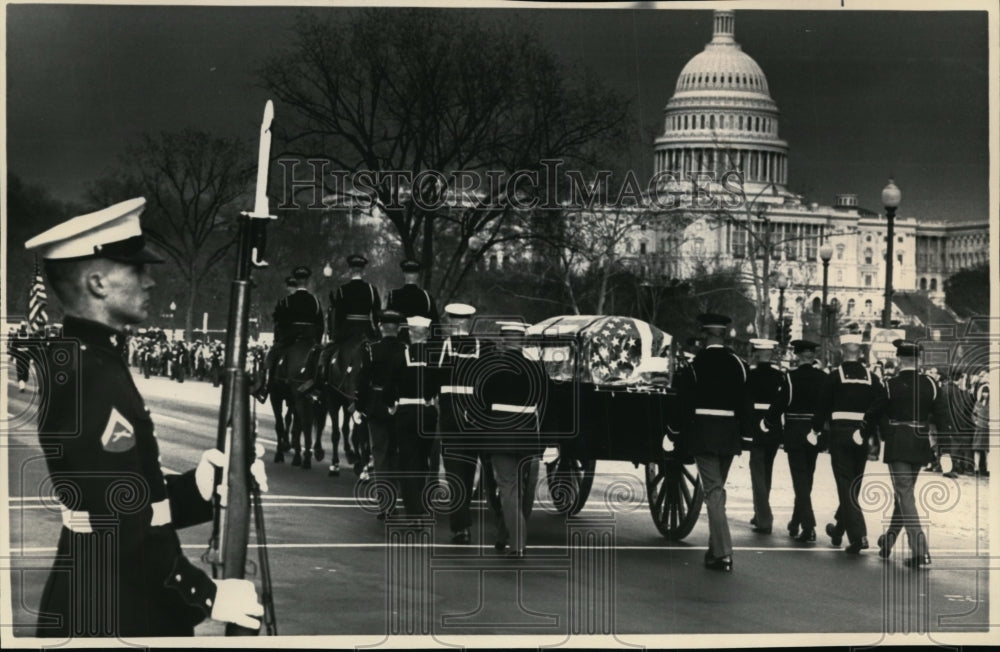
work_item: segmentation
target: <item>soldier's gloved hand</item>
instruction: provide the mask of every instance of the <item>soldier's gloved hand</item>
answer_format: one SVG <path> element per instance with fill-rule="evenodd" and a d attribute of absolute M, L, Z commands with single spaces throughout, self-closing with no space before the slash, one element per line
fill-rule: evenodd
<path fill-rule="evenodd" d="M 769 432 L 769 428 L 767 427 L 766 420 L 762 418 L 759 424 L 759 427 L 761 431 L 765 433 Z"/>
<path fill-rule="evenodd" d="M 671 452 L 674 450 L 675 446 L 669 434 L 665 434 L 662 441 L 662 447 L 665 452 Z"/>
<path fill-rule="evenodd" d="M 815 447 L 818 443 L 819 432 L 818 434 L 815 430 L 810 430 L 806 437 L 807 442 L 811 445 Z"/>
<path fill-rule="evenodd" d="M 217 588 L 216 598 L 210 615 L 213 620 L 235 624 L 250 629 L 259 629 L 264 610 L 258 599 L 256 589 L 253 583 L 247 580 L 233 579 L 214 580 Z"/>
<path fill-rule="evenodd" d="M 862 430 L 858 429 L 853 432 L 852 439 L 855 444 L 860 446 L 864 443 L 864 439 L 862 436 L 861 431 Z"/>
<path fill-rule="evenodd" d="M 396 404 L 393 405 L 387 408 L 387 411 L 389 415 L 395 415 L 397 411 L 398 407 Z"/>
<path fill-rule="evenodd" d="M 203 499 L 207 501 L 212 498 L 212 492 L 214 485 L 216 467 L 222 467 L 225 463 L 225 454 L 217 449 L 213 448 L 205 451 L 204 452 L 194 474 L 197 487 Z"/>
<path fill-rule="evenodd" d="M 265 449 L 260 443 L 255 443 L 255 459 L 250 468 L 250 473 L 259 486 L 260 491 L 264 493 L 268 492 L 268 488 L 267 477 L 263 460 Z"/>
<path fill-rule="evenodd" d="M 357 425 L 361 424 L 362 420 L 364 416 L 362 412 L 355 410 L 352 415 L 352 421 Z"/>

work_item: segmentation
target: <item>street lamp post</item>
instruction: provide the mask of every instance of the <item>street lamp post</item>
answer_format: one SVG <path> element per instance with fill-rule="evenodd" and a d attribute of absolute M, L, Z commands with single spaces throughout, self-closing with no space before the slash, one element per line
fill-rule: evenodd
<path fill-rule="evenodd" d="M 833 254 L 833 248 L 829 243 L 825 243 L 820 249 L 819 253 L 823 264 L 822 299 L 821 328 L 821 338 L 822 358 L 824 367 L 828 365 L 828 356 L 830 332 L 828 302 L 828 276 L 829 264 Z"/>
<path fill-rule="evenodd" d="M 895 213 L 901 201 L 901 191 L 894 183 L 892 178 L 882 191 L 882 202 L 885 208 L 887 223 L 886 272 L 884 308 L 882 318 L 882 328 L 889 328 L 891 320 L 892 290 L 894 230 L 894 223 Z"/>
<path fill-rule="evenodd" d="M 779 272 L 776 277 L 776 285 L 779 290 L 778 330 L 779 337 L 778 339 L 783 351 L 785 344 L 783 334 L 783 328 L 784 322 L 783 318 L 784 308 L 784 295 L 785 291 L 788 286 L 788 278 L 783 274 Z"/>
<path fill-rule="evenodd" d="M 171 339 L 175 339 L 175 315 L 177 307 L 176 303 L 172 300 L 169 306 L 170 312 L 171 338 Z"/>

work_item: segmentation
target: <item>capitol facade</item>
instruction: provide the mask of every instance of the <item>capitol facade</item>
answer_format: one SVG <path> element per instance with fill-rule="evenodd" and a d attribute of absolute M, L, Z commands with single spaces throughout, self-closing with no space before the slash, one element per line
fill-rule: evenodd
<path fill-rule="evenodd" d="M 818 250 L 827 242 L 834 250 L 829 265 L 829 303 L 840 308 L 840 320 L 878 325 L 884 301 L 887 224 L 884 216 L 858 206 L 856 194 L 838 194 L 832 206 L 807 201 L 787 188 L 789 144 L 779 137 L 779 109 L 770 94 L 764 71 L 735 41 L 735 16 L 733 11 L 715 11 L 712 40 L 683 67 L 665 111 L 663 134 L 655 140 L 655 172 L 683 180 L 702 173 L 717 176 L 736 169 L 741 175 L 747 204 L 722 218 L 717 211 L 698 216 L 679 234 L 665 222 L 652 221 L 636 232 L 627 244 L 628 254 L 641 263 L 641 273 L 648 277 L 688 277 L 700 269 L 739 268 L 748 274 L 761 271 L 760 260 L 767 256 L 771 273 L 781 272 L 790 280 L 785 295 L 785 313 L 793 315 L 793 331 L 798 331 L 801 312 L 820 311 L 823 269 Z M 938 221 L 902 215 L 894 223 L 893 318 L 905 323 L 924 323 L 935 318 L 928 313 L 944 310 L 944 281 L 956 271 L 988 262 L 989 218 L 967 221 Z M 777 315 L 778 291 L 771 286 L 771 310 Z M 762 229 L 769 229 L 769 247 L 759 248 Z M 921 302 L 937 310 L 912 309 Z"/>

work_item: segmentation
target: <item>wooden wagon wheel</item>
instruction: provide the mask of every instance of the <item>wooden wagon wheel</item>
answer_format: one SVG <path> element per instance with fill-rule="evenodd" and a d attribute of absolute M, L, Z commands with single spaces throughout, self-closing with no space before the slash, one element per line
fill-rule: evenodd
<path fill-rule="evenodd" d="M 573 458 L 559 456 L 552 462 L 546 464 L 546 473 L 550 495 L 558 512 L 571 516 L 575 515 L 582 509 L 588 498 L 593 484 L 596 460 L 580 460 Z"/>
<path fill-rule="evenodd" d="M 681 540 L 691 532 L 698 520 L 703 502 L 703 493 L 694 464 L 685 464 L 683 460 L 669 454 L 657 461 L 646 463 L 646 475 L 647 497 L 653 520 L 661 534 L 669 540 Z"/>

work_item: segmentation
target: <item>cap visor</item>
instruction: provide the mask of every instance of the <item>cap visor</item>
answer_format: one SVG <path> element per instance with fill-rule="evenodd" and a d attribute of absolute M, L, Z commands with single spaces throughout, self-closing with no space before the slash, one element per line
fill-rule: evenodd
<path fill-rule="evenodd" d="M 125 254 L 104 255 L 104 257 L 117 262 L 137 264 L 161 264 L 166 262 L 165 259 L 156 254 L 147 247 L 138 251 Z"/>

